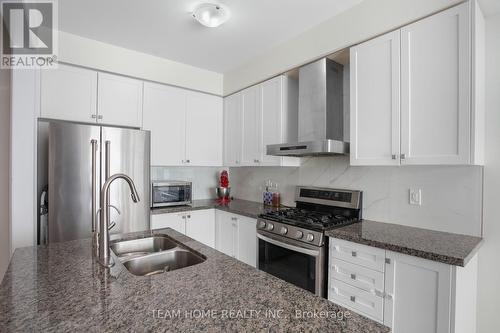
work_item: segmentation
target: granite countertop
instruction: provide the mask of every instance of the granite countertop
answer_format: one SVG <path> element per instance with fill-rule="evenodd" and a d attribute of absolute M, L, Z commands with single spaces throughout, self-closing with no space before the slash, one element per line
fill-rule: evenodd
<path fill-rule="evenodd" d="M 223 204 L 214 199 L 209 199 L 205 200 L 193 200 L 192 205 L 182 206 L 176 206 L 161 208 L 155 208 L 151 209 L 151 215 L 177 212 L 208 209 L 214 208 L 253 218 L 257 218 L 261 214 L 267 211 L 277 209 L 268 206 L 264 206 L 262 203 L 238 199 L 232 199 L 229 203 Z"/>
<path fill-rule="evenodd" d="M 472 236 L 436 231 L 394 224 L 363 220 L 362 222 L 327 231 L 326 235 L 332 237 L 393 251 L 456 266 L 465 266 L 469 260 L 473 257 L 482 243 L 482 238 Z"/>
<path fill-rule="evenodd" d="M 171 229 L 162 229 L 143 233 L 127 234 L 125 238 L 148 236 L 152 233 L 168 235 L 205 256 L 207 260 L 200 264 L 169 272 L 146 277 L 133 276 L 115 257 L 116 264 L 110 269 L 103 269 L 92 257 L 90 239 L 16 249 L 0 287 L 0 332 L 65 332 L 69 331 L 100 332 L 182 332 L 261 332 L 305 331 L 326 332 L 388 332 L 389 328 L 243 263 L 198 242 Z M 299 316 L 297 311 L 306 311 L 303 316 Z"/>

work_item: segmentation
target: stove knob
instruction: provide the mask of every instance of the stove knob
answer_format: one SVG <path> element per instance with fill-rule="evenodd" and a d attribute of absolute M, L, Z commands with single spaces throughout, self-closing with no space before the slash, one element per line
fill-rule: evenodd
<path fill-rule="evenodd" d="M 267 229 L 270 231 L 272 231 L 274 229 L 274 225 L 272 223 L 268 223 L 267 225 Z"/>
<path fill-rule="evenodd" d="M 295 238 L 300 239 L 303 237 L 303 232 L 301 231 L 296 231 L 295 236 Z"/>
<path fill-rule="evenodd" d="M 266 222 L 264 221 L 259 221 L 258 224 L 258 228 L 260 229 L 264 229 L 266 226 Z"/>
<path fill-rule="evenodd" d="M 283 236 L 284 235 L 287 234 L 288 230 L 286 227 L 281 227 L 280 232 Z"/>
<path fill-rule="evenodd" d="M 307 233 L 306 239 L 308 242 L 312 242 L 314 239 L 314 235 L 310 233 L 308 235 Z"/>

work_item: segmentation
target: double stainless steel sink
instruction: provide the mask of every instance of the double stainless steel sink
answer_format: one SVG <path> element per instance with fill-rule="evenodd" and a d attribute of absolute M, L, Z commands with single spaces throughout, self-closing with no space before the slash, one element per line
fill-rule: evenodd
<path fill-rule="evenodd" d="M 137 276 L 147 276 L 162 273 L 195 265 L 203 262 L 207 259 L 190 249 L 175 241 L 169 237 L 164 235 L 159 235 L 151 237 L 120 241 L 114 242 L 110 247 L 111 249 L 128 271 Z"/>

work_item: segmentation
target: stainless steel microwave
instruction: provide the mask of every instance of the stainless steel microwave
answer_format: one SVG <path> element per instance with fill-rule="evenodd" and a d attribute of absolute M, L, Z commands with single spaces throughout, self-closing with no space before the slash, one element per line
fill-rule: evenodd
<path fill-rule="evenodd" d="M 152 208 L 171 206 L 182 205 L 187 205 L 191 204 L 192 200 L 192 183 L 185 181 L 153 181 L 151 185 L 151 204 Z"/>

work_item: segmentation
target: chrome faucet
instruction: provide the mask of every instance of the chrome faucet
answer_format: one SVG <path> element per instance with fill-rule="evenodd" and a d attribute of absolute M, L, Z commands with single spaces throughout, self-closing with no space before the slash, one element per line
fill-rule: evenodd
<path fill-rule="evenodd" d="M 140 201 L 134 182 L 130 177 L 124 174 L 116 174 L 109 177 L 103 185 L 100 196 L 100 222 L 98 238 L 98 259 L 100 264 L 105 267 L 111 267 L 113 264 L 110 254 L 109 239 L 109 217 L 107 208 L 109 205 L 109 192 L 110 186 L 115 180 L 120 178 L 125 180 L 129 185 L 131 192 L 131 197 L 134 202 Z"/>

